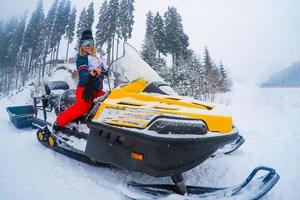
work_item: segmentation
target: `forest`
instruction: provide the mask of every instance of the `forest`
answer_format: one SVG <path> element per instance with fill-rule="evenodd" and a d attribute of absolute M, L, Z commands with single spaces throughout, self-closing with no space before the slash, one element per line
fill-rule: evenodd
<path fill-rule="evenodd" d="M 40 0 L 30 18 L 27 12 L 18 17 L 13 17 L 7 21 L 0 20 L 0 69 L 0 94 L 4 96 L 14 89 L 20 89 L 35 79 L 42 81 L 47 72 L 58 65 L 69 62 L 69 53 L 71 44 L 78 43 L 82 31 L 89 29 L 95 33 L 95 44 L 99 53 L 106 58 L 106 62 L 110 64 L 119 57 L 118 50 L 120 43 L 131 40 L 134 24 L 134 0 L 105 0 L 98 9 L 91 3 L 85 7 L 78 14 L 76 7 L 72 5 L 71 0 L 55 0 L 47 13 L 45 13 L 42 0 Z M 221 61 L 217 64 L 211 57 L 207 46 L 204 50 L 203 56 L 189 48 L 189 37 L 184 31 L 182 18 L 175 7 L 170 6 L 164 14 L 156 13 L 149 11 L 146 16 L 146 25 L 145 36 L 140 53 L 143 59 L 168 83 L 173 87 L 178 94 L 192 96 L 198 99 L 213 101 L 216 94 L 229 91 L 232 84 L 227 71 Z M 67 48 L 61 49 L 61 40 L 67 40 Z M 65 54 L 63 61 L 58 55 L 64 50 Z M 94 13 L 99 10 L 97 15 Z"/>

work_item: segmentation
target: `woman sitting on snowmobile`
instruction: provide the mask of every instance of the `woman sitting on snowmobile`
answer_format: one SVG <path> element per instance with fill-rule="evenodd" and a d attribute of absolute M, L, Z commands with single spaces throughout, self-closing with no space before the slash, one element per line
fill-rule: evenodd
<path fill-rule="evenodd" d="M 78 75 L 79 75 L 79 80 L 76 91 L 76 102 L 71 106 L 63 112 L 58 115 L 55 123 L 53 127 L 53 131 L 57 132 L 58 131 L 67 124 L 83 115 L 89 111 L 92 105 L 92 102 L 94 98 L 102 96 L 106 93 L 102 91 L 103 85 L 103 81 L 100 75 L 102 73 L 107 73 L 108 67 L 101 58 L 96 57 L 96 50 L 94 41 L 91 30 L 85 30 L 82 34 L 80 41 L 79 51 L 76 62 Z"/>

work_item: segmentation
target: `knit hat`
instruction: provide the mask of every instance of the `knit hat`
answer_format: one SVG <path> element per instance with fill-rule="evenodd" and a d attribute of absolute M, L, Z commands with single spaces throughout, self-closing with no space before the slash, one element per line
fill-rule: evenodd
<path fill-rule="evenodd" d="M 93 38 L 92 31 L 90 30 L 86 30 L 82 32 L 81 39 L 80 40 L 94 39 Z"/>
<path fill-rule="evenodd" d="M 82 43 L 87 40 L 92 40 L 94 44 L 94 39 L 92 33 L 92 31 L 90 30 L 85 30 L 84 32 L 83 30 L 80 40 L 80 47 Z"/>

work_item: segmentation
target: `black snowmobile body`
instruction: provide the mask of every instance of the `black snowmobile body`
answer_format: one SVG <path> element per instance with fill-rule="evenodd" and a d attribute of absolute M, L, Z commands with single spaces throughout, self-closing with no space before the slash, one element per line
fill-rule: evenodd
<path fill-rule="evenodd" d="M 238 130 L 234 128 L 232 134 L 221 136 L 197 138 L 177 138 L 155 137 L 140 133 L 135 130 L 125 129 L 118 127 L 109 125 L 90 122 L 88 125 L 91 130 L 85 151 L 87 155 L 96 160 L 99 161 L 112 164 L 120 168 L 145 173 L 156 177 L 173 176 L 184 172 L 197 166 L 208 158 L 222 146 L 235 141 L 238 137 Z"/>

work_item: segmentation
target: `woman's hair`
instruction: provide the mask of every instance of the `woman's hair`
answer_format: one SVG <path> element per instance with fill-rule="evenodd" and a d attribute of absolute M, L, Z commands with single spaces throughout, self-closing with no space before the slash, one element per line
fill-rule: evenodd
<path fill-rule="evenodd" d="M 79 55 L 82 56 L 86 55 L 86 53 L 82 48 L 81 46 L 79 49 Z M 92 56 L 96 56 L 97 52 L 95 45 L 94 47 L 93 45 L 92 49 L 91 53 L 92 51 Z"/>

